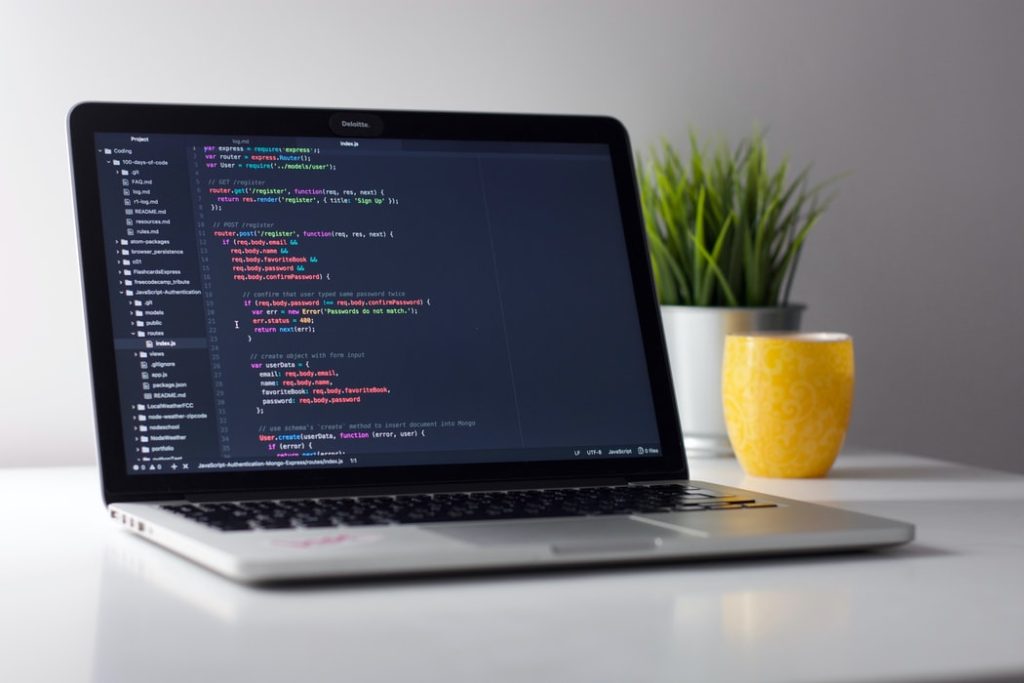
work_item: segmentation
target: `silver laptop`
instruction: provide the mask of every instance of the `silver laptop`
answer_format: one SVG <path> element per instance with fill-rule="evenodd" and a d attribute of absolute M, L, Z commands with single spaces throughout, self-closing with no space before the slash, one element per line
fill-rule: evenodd
<path fill-rule="evenodd" d="M 250 582 L 571 565 L 633 563 L 758 554 L 801 553 L 901 544 L 913 538 L 912 525 L 689 480 L 656 300 L 652 287 L 628 138 L 621 123 L 601 117 L 402 112 L 86 103 L 73 108 L 69 125 L 103 491 L 111 519 L 127 529 L 230 578 Z"/>

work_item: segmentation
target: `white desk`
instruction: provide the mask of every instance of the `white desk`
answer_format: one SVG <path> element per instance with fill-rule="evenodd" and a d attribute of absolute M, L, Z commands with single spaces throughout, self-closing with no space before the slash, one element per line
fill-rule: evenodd
<path fill-rule="evenodd" d="M 694 477 L 906 520 L 918 525 L 918 541 L 893 551 L 825 557 L 719 562 L 691 565 L 264 589 L 240 587 L 111 526 L 101 508 L 94 468 L 0 470 L 0 682 L 31 681 L 375 681 L 729 681 L 1024 680 L 1024 478 L 909 456 L 855 453 L 843 455 L 828 480 L 772 480 L 745 478 L 731 460 L 693 461 Z"/>

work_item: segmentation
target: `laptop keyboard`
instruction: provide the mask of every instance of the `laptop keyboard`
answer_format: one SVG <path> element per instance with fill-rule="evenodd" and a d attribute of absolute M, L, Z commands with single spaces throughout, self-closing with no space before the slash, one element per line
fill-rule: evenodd
<path fill-rule="evenodd" d="M 618 515 L 773 507 L 777 505 L 738 495 L 723 495 L 696 486 L 679 484 L 643 485 L 383 496 L 271 500 L 262 501 L 172 504 L 161 507 L 200 523 L 225 531 L 428 523 L 605 515 Z"/>

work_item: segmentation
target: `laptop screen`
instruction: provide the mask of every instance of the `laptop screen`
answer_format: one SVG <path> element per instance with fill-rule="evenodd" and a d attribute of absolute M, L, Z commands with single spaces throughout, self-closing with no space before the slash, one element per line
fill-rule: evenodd
<path fill-rule="evenodd" d="M 127 474 L 140 475 L 660 457 L 661 447 L 609 150 L 604 144 L 369 138 L 198 135 L 124 131 L 95 133 L 94 140 Z"/>

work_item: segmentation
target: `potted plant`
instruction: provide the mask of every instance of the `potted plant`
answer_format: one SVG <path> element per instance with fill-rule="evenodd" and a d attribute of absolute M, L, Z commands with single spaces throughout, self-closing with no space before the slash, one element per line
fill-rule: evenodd
<path fill-rule="evenodd" d="M 731 453 L 722 411 L 721 394 L 721 367 L 724 338 L 728 333 L 761 330 L 798 330 L 804 305 L 790 303 L 790 291 L 805 240 L 834 195 L 823 197 L 823 191 L 835 178 L 813 186 L 808 183 L 809 165 L 790 179 L 787 159 L 774 168 L 769 165 L 763 136 L 756 128 L 753 135 L 740 141 L 733 150 L 721 141 L 708 153 L 702 150 L 695 133 L 690 132 L 690 160 L 686 164 L 667 141 L 645 161 L 638 158 L 639 186 L 650 255 L 660 303 L 686 448 L 695 454 Z"/>

